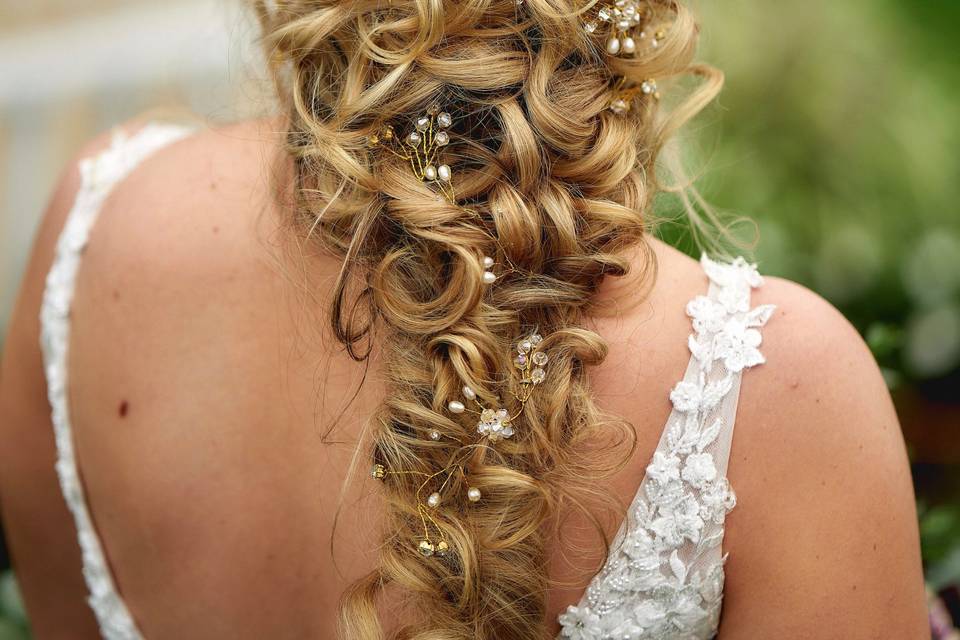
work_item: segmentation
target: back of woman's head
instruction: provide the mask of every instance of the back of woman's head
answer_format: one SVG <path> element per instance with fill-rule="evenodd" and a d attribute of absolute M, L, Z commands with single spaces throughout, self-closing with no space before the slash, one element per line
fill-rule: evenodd
<path fill-rule="evenodd" d="M 644 248 L 645 220 L 656 192 L 655 162 L 669 135 L 711 99 L 720 85 L 719 73 L 691 64 L 698 29 L 685 7 L 668 0 L 601 2 L 558 0 L 280 0 L 257 3 L 282 100 L 289 106 L 288 150 L 295 163 L 300 230 L 344 257 L 329 321 L 353 358 L 366 358 L 376 338 L 387 394 L 371 423 L 373 464 L 383 483 L 385 526 L 376 569 L 343 597 L 340 631 L 347 638 L 380 638 L 376 600 L 389 586 L 405 596 L 410 623 L 398 636 L 413 638 L 540 638 L 544 632 L 547 549 L 559 511 L 604 496 L 594 488 L 632 453 L 630 426 L 597 410 L 586 383 L 586 367 L 600 363 L 607 353 L 603 338 L 581 326 L 603 277 L 628 272 L 627 247 Z M 413 130 L 431 137 L 440 131 L 439 111 L 450 114 L 449 145 L 436 145 L 426 162 L 450 165 L 450 182 L 425 170 L 405 136 Z M 664 114 L 654 82 L 692 72 L 709 79 L 693 94 Z M 478 432 L 478 419 L 461 404 L 507 409 L 515 433 L 497 440 Z M 532 351 L 548 354 L 543 381 L 531 386 L 529 366 L 516 367 L 517 341 L 536 332 L 544 338 Z M 617 21 L 630 6 L 638 11 L 628 32 Z M 641 250 L 643 272 L 653 271 L 649 252 Z"/>

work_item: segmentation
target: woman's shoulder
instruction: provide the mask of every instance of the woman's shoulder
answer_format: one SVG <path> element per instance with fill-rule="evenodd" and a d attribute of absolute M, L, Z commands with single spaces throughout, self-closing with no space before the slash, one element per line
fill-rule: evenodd
<path fill-rule="evenodd" d="M 722 632 L 723 637 L 789 637 L 791 620 L 801 629 L 804 620 L 821 620 L 833 637 L 914 637 L 926 622 L 920 606 L 907 617 L 902 609 L 890 610 L 890 601 L 923 603 L 916 516 L 908 458 L 894 406 L 878 366 L 856 329 L 826 300 L 797 283 L 768 276 L 753 294 L 752 305 L 773 304 L 777 309 L 763 330 L 763 365 L 744 373 L 728 476 L 738 496 L 738 507 L 728 516 L 725 548 L 730 554 L 727 566 L 727 604 Z M 759 618 L 758 611 L 792 611 L 791 615 Z"/>

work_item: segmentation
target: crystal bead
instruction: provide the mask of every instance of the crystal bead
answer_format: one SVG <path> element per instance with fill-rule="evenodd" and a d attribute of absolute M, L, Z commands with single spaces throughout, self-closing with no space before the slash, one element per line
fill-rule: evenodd
<path fill-rule="evenodd" d="M 543 339 L 541 335 L 539 334 L 532 334 L 529 339 L 530 343 L 533 345 L 538 345 Z"/>
<path fill-rule="evenodd" d="M 535 368 L 531 373 L 531 379 L 534 384 L 538 384 L 542 382 L 545 378 L 545 371 L 541 368 Z"/>
<path fill-rule="evenodd" d="M 548 361 L 548 355 L 544 352 L 537 352 L 531 356 L 534 364 L 543 367 Z"/>
<path fill-rule="evenodd" d="M 444 131 L 439 131 L 436 135 L 434 139 L 437 145 L 442 146 L 446 146 L 449 142 L 449 137 L 448 133 Z"/>
<path fill-rule="evenodd" d="M 440 431 L 436 430 L 431 430 L 429 434 L 429 436 L 430 440 L 435 441 L 439 441 L 441 437 Z"/>
<path fill-rule="evenodd" d="M 622 114 L 629 111 L 629 104 L 623 99 L 616 99 L 611 103 L 610 108 L 614 113 L 618 114 Z"/>
<path fill-rule="evenodd" d="M 533 345 L 529 339 L 521 341 L 518 345 L 518 351 L 522 353 L 527 353 L 531 350 Z"/>
<path fill-rule="evenodd" d="M 486 408 L 481 412 L 481 416 L 480 418 L 482 422 L 493 422 L 496 418 L 496 412 L 492 409 Z"/>
<path fill-rule="evenodd" d="M 514 363 L 517 368 L 524 368 L 527 363 L 527 359 L 526 355 L 522 354 L 518 354 L 514 359 Z"/>
<path fill-rule="evenodd" d="M 437 117 L 437 122 L 441 128 L 445 128 L 449 127 L 452 123 L 452 118 L 450 114 L 446 112 L 441 112 Z"/>
<path fill-rule="evenodd" d="M 429 126 L 430 122 L 430 118 L 426 116 L 422 116 L 417 119 L 415 127 L 419 131 L 425 131 Z"/>
<path fill-rule="evenodd" d="M 421 135 L 415 131 L 410 133 L 407 137 L 407 142 L 411 145 L 417 145 L 422 140 Z"/>

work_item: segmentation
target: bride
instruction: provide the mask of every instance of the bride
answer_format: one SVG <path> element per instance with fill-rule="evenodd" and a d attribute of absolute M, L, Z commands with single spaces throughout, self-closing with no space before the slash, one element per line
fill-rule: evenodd
<path fill-rule="evenodd" d="M 672 0 L 356 0 L 256 1 L 282 114 L 206 131 L 157 121 L 130 122 L 84 147 L 51 198 L 6 340 L 0 389 L 0 499 L 18 576 L 36 638 L 406 638 L 425 639 L 870 638 L 929 638 L 911 482 L 898 420 L 877 367 L 854 329 L 826 302 L 795 284 L 763 276 L 743 258 L 688 258 L 650 236 L 652 200 L 666 188 L 657 170 L 666 141 L 719 93 L 721 72 L 693 61 L 699 28 L 688 8 Z"/>

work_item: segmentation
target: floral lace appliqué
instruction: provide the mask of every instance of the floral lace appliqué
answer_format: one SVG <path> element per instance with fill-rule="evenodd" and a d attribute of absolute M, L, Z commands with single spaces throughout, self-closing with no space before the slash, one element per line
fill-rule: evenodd
<path fill-rule="evenodd" d="M 684 378 L 670 392 L 673 410 L 636 497 L 615 540 L 603 569 L 594 577 L 579 605 L 569 607 L 559 618 L 562 639 L 583 640 L 710 639 L 716 634 L 722 602 L 725 557 L 721 550 L 726 514 L 736 505 L 736 497 L 725 475 L 742 371 L 765 361 L 760 349 L 762 338 L 759 330 L 770 318 L 775 308 L 769 304 L 750 309 L 751 290 L 763 284 L 755 266 L 740 258 L 730 263 L 716 262 L 705 256 L 700 260 L 710 283 L 709 292 L 692 300 L 685 308 L 694 328 L 688 342 L 692 357 Z"/>
<path fill-rule="evenodd" d="M 83 575 L 89 591 L 88 601 L 98 620 L 102 636 L 108 640 L 141 640 L 141 635 L 117 589 L 89 511 L 76 461 L 69 413 L 67 367 L 71 308 L 78 269 L 92 229 L 103 203 L 114 186 L 152 152 L 189 134 L 190 130 L 184 127 L 150 122 L 131 137 L 117 130 L 110 148 L 96 156 L 84 159 L 80 164 L 81 184 L 58 241 L 53 263 L 48 274 L 40 313 L 42 349 L 57 452 L 56 470 L 66 503 L 74 517 L 83 564 Z"/>

